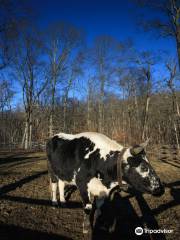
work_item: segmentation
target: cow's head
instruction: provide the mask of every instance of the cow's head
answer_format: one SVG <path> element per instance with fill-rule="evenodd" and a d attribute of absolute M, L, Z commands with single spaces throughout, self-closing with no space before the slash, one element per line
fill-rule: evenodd
<path fill-rule="evenodd" d="M 147 142 L 128 148 L 125 152 L 123 156 L 122 167 L 123 171 L 123 175 L 126 182 L 132 186 L 132 187 L 141 192 L 146 192 L 156 196 L 161 196 L 164 192 L 164 188 L 160 180 L 152 166 L 150 164 L 146 156 L 146 154 L 144 149 L 149 141 L 145 141 Z"/>

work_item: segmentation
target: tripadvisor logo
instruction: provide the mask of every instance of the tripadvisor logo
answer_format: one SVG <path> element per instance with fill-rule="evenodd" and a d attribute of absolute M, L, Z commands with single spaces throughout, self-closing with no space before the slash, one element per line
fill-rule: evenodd
<path fill-rule="evenodd" d="M 135 231 L 136 235 L 142 235 L 143 233 L 143 228 L 139 227 L 136 227 Z"/>
<path fill-rule="evenodd" d="M 150 234 L 154 233 L 158 233 L 156 234 L 161 233 L 171 233 L 174 231 L 171 229 L 150 229 L 144 228 L 144 229 L 141 227 L 136 227 L 135 230 L 135 234 L 138 235 L 142 235 L 144 233 Z"/>

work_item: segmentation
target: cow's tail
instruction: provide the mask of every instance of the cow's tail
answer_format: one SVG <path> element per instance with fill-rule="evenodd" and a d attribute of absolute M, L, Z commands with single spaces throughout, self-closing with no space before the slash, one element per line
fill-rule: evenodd
<path fill-rule="evenodd" d="M 54 172 L 52 168 L 52 157 L 53 147 L 53 143 L 52 139 L 49 139 L 46 144 L 46 148 L 47 160 L 47 167 L 50 178 L 50 184 L 51 186 L 51 182 L 56 182 L 56 178 L 54 174 Z"/>
<path fill-rule="evenodd" d="M 51 160 L 51 156 L 52 146 L 52 139 L 49 139 L 46 144 L 46 152 L 49 162 Z"/>

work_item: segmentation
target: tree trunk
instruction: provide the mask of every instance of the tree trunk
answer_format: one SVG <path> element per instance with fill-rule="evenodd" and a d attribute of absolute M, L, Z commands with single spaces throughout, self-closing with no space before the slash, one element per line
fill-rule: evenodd
<path fill-rule="evenodd" d="M 145 114 L 144 117 L 143 129 L 142 136 L 142 140 L 145 140 L 145 136 L 147 131 L 147 125 L 148 117 L 149 105 L 150 101 L 150 97 L 148 96 L 146 100 Z"/>
<path fill-rule="evenodd" d="M 49 121 L 49 137 L 52 137 L 53 135 L 53 115 L 51 110 Z"/>
<path fill-rule="evenodd" d="M 67 128 L 66 124 L 66 120 L 67 106 L 67 96 L 64 97 L 63 108 L 63 131 L 66 132 L 66 126 Z"/>
<path fill-rule="evenodd" d="M 29 131 L 29 127 L 28 120 L 27 118 L 25 125 L 25 135 L 24 148 L 26 151 L 28 149 L 28 145 Z"/>
<path fill-rule="evenodd" d="M 21 148 L 24 148 L 25 144 L 25 141 L 27 133 L 27 121 L 25 124 L 24 132 L 21 143 Z"/>
<path fill-rule="evenodd" d="M 28 144 L 28 148 L 31 149 L 32 147 L 32 112 L 30 109 L 29 118 L 29 135 Z"/>
<path fill-rule="evenodd" d="M 53 125 L 54 116 L 55 100 L 55 90 L 56 82 L 56 78 L 53 78 L 51 82 L 51 104 L 49 123 L 49 137 L 52 137 L 53 135 L 53 131 L 54 123 Z"/>
<path fill-rule="evenodd" d="M 88 93 L 88 97 L 87 108 L 87 127 L 89 131 L 91 128 L 91 121 L 90 117 L 91 107 L 90 97 L 90 93 Z"/>
<path fill-rule="evenodd" d="M 174 128 L 176 140 L 177 148 L 179 151 L 180 147 L 178 136 L 178 132 L 177 127 L 175 121 L 174 124 Z"/>
<path fill-rule="evenodd" d="M 99 124 L 98 131 L 102 133 L 103 133 L 104 129 L 104 86 L 105 80 L 103 75 L 100 80 L 101 81 L 100 84 L 100 91 L 99 106 L 99 122 L 98 126 Z"/>
<path fill-rule="evenodd" d="M 178 19 L 177 28 L 176 37 L 177 51 L 178 56 L 179 70 L 180 72 L 180 26 L 179 22 L 180 18 L 178 15 Z"/>

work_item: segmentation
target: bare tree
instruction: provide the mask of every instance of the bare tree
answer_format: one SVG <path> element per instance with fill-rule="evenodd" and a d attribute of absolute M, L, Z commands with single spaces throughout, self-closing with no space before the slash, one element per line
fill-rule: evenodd
<path fill-rule="evenodd" d="M 24 31 L 20 37 L 19 37 L 18 41 L 14 42 L 13 47 L 14 51 L 12 50 L 14 54 L 13 57 L 13 67 L 15 71 L 15 75 L 21 84 L 23 96 L 23 101 L 25 109 L 25 127 L 24 134 L 22 140 L 22 146 L 26 149 L 31 148 L 32 136 L 32 119 L 33 109 L 39 96 L 42 92 L 47 84 L 47 80 L 43 78 L 43 70 L 42 66 L 43 66 L 41 58 L 42 52 L 42 42 L 39 37 L 40 33 L 36 32 L 33 28 L 31 31 Z"/>
<path fill-rule="evenodd" d="M 82 40 L 82 35 L 81 31 L 77 29 L 73 26 L 69 24 L 61 22 L 59 23 L 54 24 L 56 25 L 51 26 L 49 31 L 50 37 L 48 46 L 49 64 L 49 76 L 50 80 L 51 98 L 51 102 L 49 122 L 49 136 L 53 135 L 54 116 L 55 98 L 57 91 L 58 85 L 63 83 L 64 78 L 67 73 L 67 67 L 71 68 L 70 61 L 73 56 L 73 54 L 81 42 Z M 64 118 L 65 120 L 66 102 L 67 96 L 71 85 L 73 80 L 73 73 L 68 79 L 68 80 L 65 85 L 66 87 L 66 92 L 64 100 L 65 100 L 64 107 Z M 64 129 L 65 127 L 65 122 L 64 124 Z"/>
<path fill-rule="evenodd" d="M 1 75 L 0 86 L 0 123 L 1 121 L 0 128 L 0 141 L 5 144 L 6 144 L 9 139 L 10 135 L 10 131 L 11 131 L 9 123 L 9 116 L 11 112 L 11 108 L 12 100 L 14 95 L 14 91 L 12 89 L 10 81 L 6 80 L 3 75 L 2 77 Z M 12 134 L 11 135 L 12 137 Z"/>
<path fill-rule="evenodd" d="M 170 62 L 166 63 L 166 67 L 169 73 L 169 76 L 167 80 L 167 85 L 170 90 L 172 98 L 172 117 L 174 129 L 176 139 L 176 143 L 179 150 L 180 149 L 179 136 L 179 124 L 177 123 L 180 123 L 180 115 L 179 104 L 177 98 L 176 90 L 174 84 L 174 82 L 177 76 L 177 65 L 175 61 L 171 63 Z"/>
<path fill-rule="evenodd" d="M 104 132 L 104 108 L 105 92 L 108 82 L 110 82 L 115 70 L 115 65 L 117 64 L 118 58 L 116 58 L 122 48 L 122 45 L 117 41 L 113 38 L 109 36 L 100 36 L 95 39 L 94 44 L 93 53 L 93 62 L 95 67 L 96 73 L 96 77 L 98 80 L 99 84 L 99 93 L 98 114 L 98 131 L 100 132 Z"/>
<path fill-rule="evenodd" d="M 154 30 L 158 32 L 161 37 L 171 37 L 175 39 L 177 47 L 179 66 L 180 68 L 180 1 L 178 0 L 162 0 L 158 1 L 154 0 L 149 1 L 147 0 L 134 0 L 142 7 L 148 8 L 149 10 L 156 11 L 159 15 L 159 17 L 155 17 L 154 19 L 148 18 L 147 17 L 142 20 L 140 25 L 144 27 L 144 29 L 153 31 Z"/>
<path fill-rule="evenodd" d="M 11 60 L 11 51 L 10 44 L 11 46 L 11 41 L 14 41 L 18 36 L 21 31 L 21 27 L 24 23 L 28 21 L 32 21 L 32 16 L 35 14 L 32 14 L 32 10 L 29 3 L 21 0 L 14 1 L 12 0 L 0 0 L 0 70 L 4 69 L 10 62 Z"/>
<path fill-rule="evenodd" d="M 83 61 L 84 57 L 82 53 L 83 52 L 79 52 L 76 57 L 71 60 L 70 63 L 69 70 L 67 76 L 66 75 L 67 80 L 65 83 L 64 91 L 63 102 L 63 131 L 66 132 L 67 130 L 67 118 L 66 120 L 67 110 L 68 99 L 69 93 L 70 91 L 73 86 L 73 84 L 75 88 L 75 83 L 77 78 L 81 76 L 83 73 L 83 68 L 82 70 L 83 65 Z"/>

